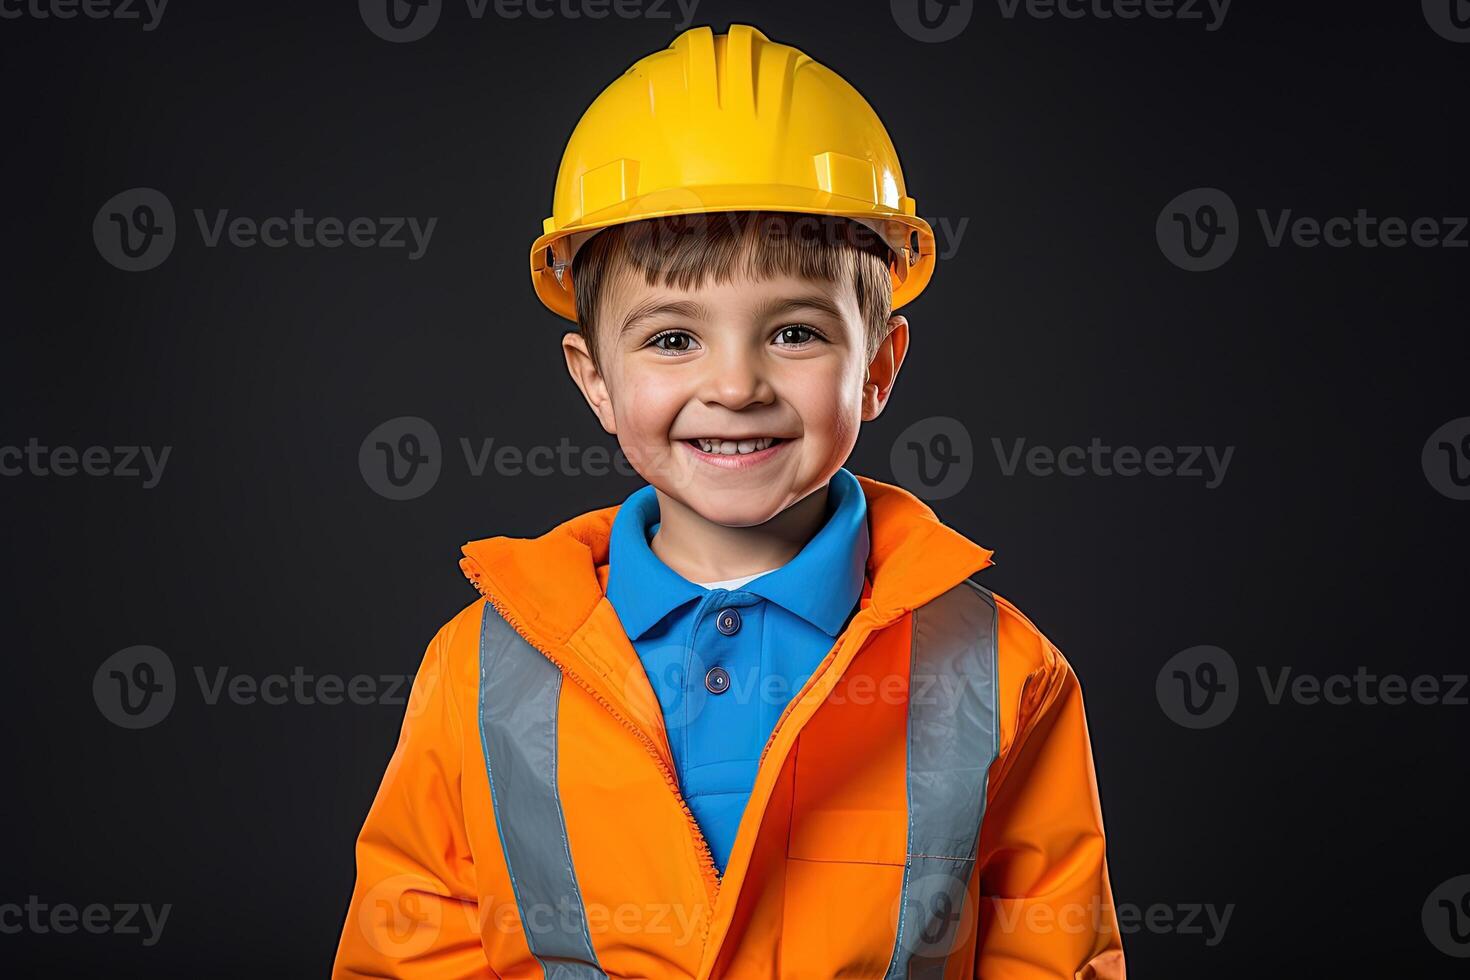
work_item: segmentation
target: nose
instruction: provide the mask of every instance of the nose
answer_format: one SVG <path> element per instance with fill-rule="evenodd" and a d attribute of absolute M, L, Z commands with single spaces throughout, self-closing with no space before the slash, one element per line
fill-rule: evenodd
<path fill-rule="evenodd" d="M 703 402 L 737 411 L 752 405 L 770 404 L 775 399 L 774 389 L 759 355 L 743 350 L 729 348 L 717 356 L 704 359 L 707 372 L 702 382 L 701 395 Z"/>

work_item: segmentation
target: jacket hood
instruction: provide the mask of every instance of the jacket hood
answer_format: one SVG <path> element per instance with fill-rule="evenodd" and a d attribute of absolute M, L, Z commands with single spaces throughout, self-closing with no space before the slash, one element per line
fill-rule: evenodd
<path fill-rule="evenodd" d="M 605 600 L 610 531 L 620 504 L 579 514 L 535 538 L 497 536 L 469 542 L 462 549 L 461 570 L 479 591 L 508 605 L 525 625 L 551 643 L 565 643 Z M 992 553 L 941 522 L 930 507 L 902 487 L 856 475 L 867 500 L 870 541 L 864 595 L 880 625 L 887 625 L 991 564 Z"/>

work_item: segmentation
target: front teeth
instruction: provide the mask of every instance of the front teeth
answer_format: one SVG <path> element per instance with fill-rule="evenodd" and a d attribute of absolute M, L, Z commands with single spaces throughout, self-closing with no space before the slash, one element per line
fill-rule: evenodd
<path fill-rule="evenodd" d="M 735 441 L 729 440 L 705 439 L 697 439 L 693 441 L 706 453 L 726 455 L 746 454 L 768 448 L 775 440 L 769 436 L 761 439 Z"/>

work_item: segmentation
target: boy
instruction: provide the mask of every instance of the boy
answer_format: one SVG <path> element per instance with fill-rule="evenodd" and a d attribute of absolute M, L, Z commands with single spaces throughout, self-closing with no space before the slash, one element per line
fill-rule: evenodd
<path fill-rule="evenodd" d="M 535 539 L 491 538 L 466 545 L 461 567 L 484 597 L 445 625 L 427 649 L 397 748 L 357 842 L 358 878 L 336 960 L 335 977 L 1123 978 L 1124 968 L 1107 875 L 1102 823 L 1079 684 L 1065 660 L 1017 610 L 973 581 L 990 553 L 947 527 L 912 494 L 843 469 L 861 427 L 885 408 L 910 342 L 907 320 L 891 311 L 919 293 L 932 273 L 935 241 L 905 192 L 892 142 L 866 101 L 834 73 L 745 25 L 721 35 L 696 27 L 634 66 L 599 96 L 573 132 L 558 175 L 553 214 L 532 249 L 532 279 L 543 302 L 579 327 L 562 338 L 568 369 L 594 413 L 648 483 L 620 504 L 577 516 Z"/>

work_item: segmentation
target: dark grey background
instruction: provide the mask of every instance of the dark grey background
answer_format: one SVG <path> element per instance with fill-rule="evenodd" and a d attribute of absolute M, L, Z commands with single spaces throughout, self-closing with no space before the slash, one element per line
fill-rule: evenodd
<path fill-rule="evenodd" d="M 335 948 L 353 878 L 352 845 L 396 737 L 402 706 L 204 704 L 192 672 L 411 674 L 434 630 L 475 595 L 455 567 L 461 542 L 495 534 L 536 535 L 575 513 L 621 501 L 637 479 L 469 475 L 457 440 L 612 446 L 564 373 L 555 320 L 530 291 L 526 249 L 549 210 L 552 179 L 566 135 L 592 96 L 636 58 L 671 41 L 678 19 L 473 19 L 454 1 L 424 40 L 392 45 L 369 32 L 353 3 L 172 4 L 155 31 L 112 20 L 0 19 L 3 144 L 3 444 L 173 446 L 163 479 L 4 477 L 6 835 L 0 902 L 172 904 L 160 943 L 122 935 L 0 934 L 0 968 L 15 975 L 324 976 Z M 1254 210 L 1437 217 L 1467 214 L 1465 108 L 1470 48 L 1432 32 L 1418 4 L 1234 3 L 1219 31 L 1181 20 L 1008 19 L 986 2 L 956 40 L 926 44 L 900 31 L 887 4 L 700 3 L 694 23 L 748 22 L 804 50 L 857 84 L 887 122 L 921 213 L 970 224 L 910 316 L 915 341 L 887 414 L 865 429 L 849 468 L 886 481 L 896 435 L 926 416 L 957 417 L 974 439 L 974 476 L 961 494 L 933 503 L 942 518 L 998 554 L 981 581 L 1017 602 L 1075 664 L 1086 693 L 1118 903 L 1235 906 L 1223 941 L 1149 928 L 1124 937 L 1135 977 L 1352 974 L 1450 978 L 1465 969 L 1426 937 L 1420 907 L 1441 881 L 1470 871 L 1464 804 L 1467 706 L 1267 704 L 1255 671 L 1464 673 L 1467 507 L 1433 489 L 1419 459 L 1431 431 L 1469 413 L 1466 249 L 1267 248 Z M 1095 435 L 1112 444 L 1236 446 L 1218 490 L 1187 479 L 1002 476 L 989 440 L 1082 445 Z M 204 248 L 191 209 L 232 215 L 438 216 L 427 255 L 411 263 L 402 249 Z M 1166 261 L 1153 230 L 1165 202 L 1196 186 L 1224 189 L 1239 209 L 1243 234 L 1233 258 L 1214 272 L 1187 273 Z M 107 721 L 92 698 L 93 674 L 109 655 L 140 643 L 167 651 L 181 678 L 177 704 L 161 724 L 130 732 Z M 1228 650 L 1241 670 L 1240 705 L 1223 725 L 1194 732 L 1170 722 L 1155 696 L 1156 674 L 1174 653 L 1203 643 Z M 101 259 L 90 229 L 103 201 L 139 185 L 162 190 L 179 216 L 175 250 L 155 270 L 127 274 Z M 401 414 L 431 420 L 444 442 L 443 474 L 430 493 L 397 503 L 372 492 L 356 462 L 366 433 Z"/>

